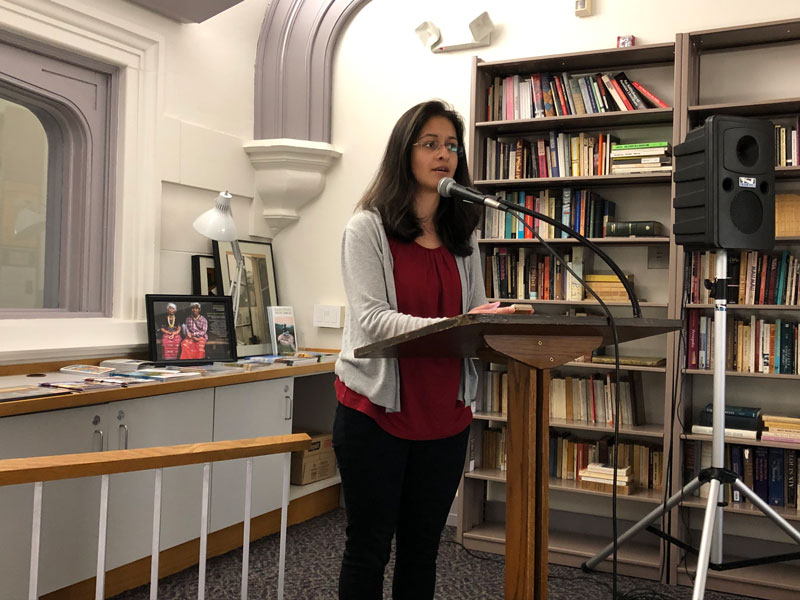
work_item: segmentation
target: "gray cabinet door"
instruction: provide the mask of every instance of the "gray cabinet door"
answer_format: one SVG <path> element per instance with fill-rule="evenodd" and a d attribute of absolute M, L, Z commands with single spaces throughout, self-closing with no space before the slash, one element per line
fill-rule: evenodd
<path fill-rule="evenodd" d="M 110 425 L 108 450 L 123 449 L 126 441 L 129 449 L 212 441 L 212 429 L 214 389 L 198 390 L 130 400 L 109 404 L 107 421 Z M 155 470 L 112 475 L 110 485 L 106 568 L 111 569 L 151 555 L 154 477 Z M 202 465 L 163 468 L 160 548 L 164 550 L 200 536 L 201 516 Z"/>
<path fill-rule="evenodd" d="M 43 489 L 39 581 L 39 594 L 46 593 L 95 575 L 100 491 L 100 477 L 92 477 L 45 483 Z M 5 418 L 0 419 L 0 459 L 92 452 L 104 449 L 108 433 L 108 424 L 104 418 L 108 405 L 101 405 Z M 0 487 L 0 600 L 12 600 L 27 597 L 32 517 L 33 484 Z"/>
<path fill-rule="evenodd" d="M 291 406 L 293 399 L 294 380 L 290 378 L 278 379 L 217 388 L 214 409 L 214 441 L 291 434 Z M 210 532 L 244 521 L 245 459 L 217 463 L 213 464 Z M 255 516 L 269 512 L 280 506 L 283 470 L 282 455 L 255 457 L 253 465 L 252 504 L 251 515 Z"/>

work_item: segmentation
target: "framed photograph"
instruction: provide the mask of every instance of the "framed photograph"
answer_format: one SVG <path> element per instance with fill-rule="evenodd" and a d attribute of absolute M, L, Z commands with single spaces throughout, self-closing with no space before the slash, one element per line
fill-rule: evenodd
<path fill-rule="evenodd" d="M 272 342 L 269 330 L 267 307 L 277 305 L 278 301 L 271 243 L 238 241 L 244 260 L 244 267 L 241 277 L 240 300 L 235 326 L 235 336 L 238 356 L 247 356 L 268 354 L 272 352 Z M 236 264 L 231 243 L 214 241 L 213 245 L 217 282 L 225 295 L 231 295 L 231 277 L 235 276 Z"/>
<path fill-rule="evenodd" d="M 233 322 L 232 302 L 230 297 L 222 296 L 147 294 L 145 298 L 146 304 L 149 351 L 149 359 L 157 364 L 176 365 L 192 365 L 207 364 L 217 361 L 235 361 L 237 356 Z"/>
<path fill-rule="evenodd" d="M 218 288 L 215 265 L 213 256 L 201 255 L 191 255 L 192 275 L 192 294 L 207 296 L 216 296 L 221 295 L 221 291 Z"/>

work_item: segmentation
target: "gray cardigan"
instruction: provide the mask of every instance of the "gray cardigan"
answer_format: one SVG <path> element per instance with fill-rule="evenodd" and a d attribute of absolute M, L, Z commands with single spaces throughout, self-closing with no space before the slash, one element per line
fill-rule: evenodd
<path fill-rule="evenodd" d="M 387 412 L 401 411 L 398 363 L 396 359 L 357 359 L 353 357 L 353 349 L 443 320 L 439 318 L 416 317 L 398 312 L 393 272 L 393 259 L 380 215 L 373 211 L 362 211 L 355 214 L 348 223 L 343 234 L 341 256 L 342 274 L 348 301 L 340 355 L 335 366 L 335 374 L 352 390 L 368 398 L 372 403 L 386 408 Z M 474 252 L 468 257 L 455 257 L 461 281 L 462 297 L 462 309 L 464 313 L 487 302 L 483 285 L 480 256 L 475 234 L 470 241 Z M 474 399 L 477 389 L 477 372 L 471 360 L 465 358 L 458 398 L 467 404 Z"/>

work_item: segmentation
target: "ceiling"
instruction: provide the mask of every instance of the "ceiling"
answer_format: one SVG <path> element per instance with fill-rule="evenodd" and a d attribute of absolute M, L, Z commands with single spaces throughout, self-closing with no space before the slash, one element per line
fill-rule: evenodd
<path fill-rule="evenodd" d="M 241 2 L 243 0 L 127 0 L 141 6 L 182 23 L 200 23 L 216 15 Z"/>

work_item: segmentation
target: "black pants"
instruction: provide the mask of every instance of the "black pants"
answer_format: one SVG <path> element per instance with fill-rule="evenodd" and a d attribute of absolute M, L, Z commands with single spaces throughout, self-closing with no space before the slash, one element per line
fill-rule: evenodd
<path fill-rule="evenodd" d="M 427 441 L 410 441 L 394 437 L 383 430 L 368 416 L 340 404 L 337 409 L 333 430 L 333 444 L 341 475 L 347 519 L 346 542 L 339 582 L 339 600 L 382 600 L 384 569 L 390 558 L 392 537 L 396 534 L 396 554 L 392 596 L 394 600 L 424 600 L 433 598 L 436 574 L 436 562 L 440 538 L 462 474 L 470 428 L 450 438 Z"/>

